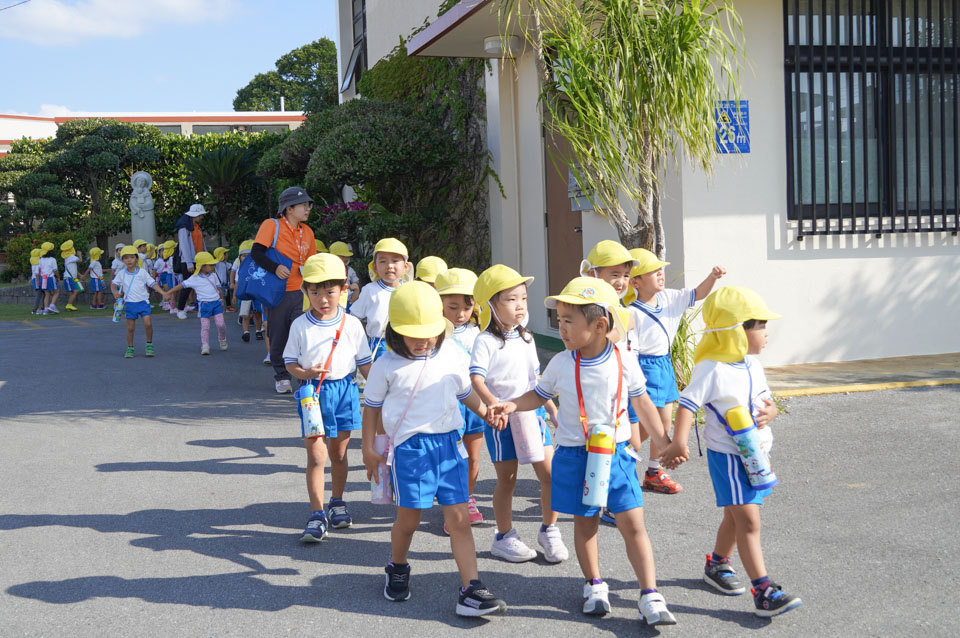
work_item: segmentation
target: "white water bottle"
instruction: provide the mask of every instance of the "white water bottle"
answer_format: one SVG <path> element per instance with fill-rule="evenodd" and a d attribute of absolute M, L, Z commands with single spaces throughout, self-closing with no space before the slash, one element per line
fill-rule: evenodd
<path fill-rule="evenodd" d="M 394 501 L 389 468 L 385 463 L 380 462 L 377 468 L 377 480 L 371 479 L 371 503 L 376 504 L 392 504 Z M 385 434 L 381 434 L 375 436 L 374 443 L 374 451 L 386 457 L 388 453 L 390 444 L 390 437 Z"/>
<path fill-rule="evenodd" d="M 514 413 L 509 416 L 509 425 L 518 461 L 522 464 L 528 464 L 542 462 L 545 457 L 544 453 L 543 436 L 540 423 L 540 419 L 534 411 Z"/>

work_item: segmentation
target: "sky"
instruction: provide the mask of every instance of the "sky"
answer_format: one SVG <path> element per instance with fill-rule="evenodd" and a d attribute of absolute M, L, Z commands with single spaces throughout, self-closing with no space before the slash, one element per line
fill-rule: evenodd
<path fill-rule="evenodd" d="M 23 0 L 0 0 L 0 113 L 53 116 L 81 112 L 231 111 L 236 92 L 257 74 L 275 69 L 275 61 L 284 53 L 325 36 L 336 42 L 335 0 L 35 0 L 3 10 Z"/>

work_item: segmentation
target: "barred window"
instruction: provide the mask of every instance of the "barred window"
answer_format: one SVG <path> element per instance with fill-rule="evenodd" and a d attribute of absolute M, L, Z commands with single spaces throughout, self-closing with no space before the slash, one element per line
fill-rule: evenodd
<path fill-rule="evenodd" d="M 813 234 L 876 234 L 936 231 L 958 233 L 960 193 L 960 138 L 958 134 L 960 62 L 957 18 L 960 11 L 960 0 L 784 0 L 785 78 L 787 122 L 788 218 L 797 222 L 797 239 Z"/>

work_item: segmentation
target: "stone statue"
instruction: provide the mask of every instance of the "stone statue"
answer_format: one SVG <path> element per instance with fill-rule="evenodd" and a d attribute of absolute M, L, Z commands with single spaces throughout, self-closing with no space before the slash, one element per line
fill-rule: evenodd
<path fill-rule="evenodd" d="M 154 206 L 154 201 L 150 191 L 153 181 L 152 177 L 147 171 L 137 171 L 132 176 L 131 181 L 132 193 L 129 200 L 131 213 L 131 228 L 133 240 L 142 239 L 148 243 L 156 244 L 156 236 Z"/>

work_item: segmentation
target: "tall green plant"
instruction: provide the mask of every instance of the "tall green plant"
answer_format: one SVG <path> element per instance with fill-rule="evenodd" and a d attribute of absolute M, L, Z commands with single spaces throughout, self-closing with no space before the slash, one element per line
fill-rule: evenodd
<path fill-rule="evenodd" d="M 742 25 L 730 0 L 498 0 L 502 33 L 521 32 L 536 53 L 542 74 L 540 99 L 546 113 L 545 128 L 570 142 L 570 156 L 553 157 L 555 163 L 571 167 L 575 180 L 595 207 L 608 215 L 625 245 L 647 247 L 662 255 L 664 250 L 663 231 L 659 218 L 657 170 L 662 160 L 682 155 L 708 172 L 715 158 L 714 111 L 716 100 L 739 95 L 738 63 L 743 51 Z M 637 204 L 640 216 L 635 222 L 623 200 Z"/>
<path fill-rule="evenodd" d="M 194 181 L 207 187 L 212 196 L 214 225 L 221 244 L 224 225 L 236 220 L 236 210 L 233 203 L 237 191 L 247 182 L 255 177 L 258 158 L 251 150 L 237 147 L 226 147 L 205 151 L 199 156 L 187 159 L 185 166 L 188 176 Z"/>

